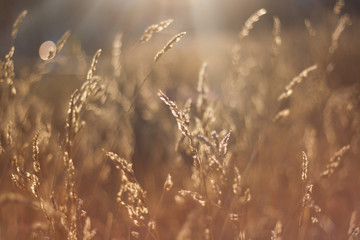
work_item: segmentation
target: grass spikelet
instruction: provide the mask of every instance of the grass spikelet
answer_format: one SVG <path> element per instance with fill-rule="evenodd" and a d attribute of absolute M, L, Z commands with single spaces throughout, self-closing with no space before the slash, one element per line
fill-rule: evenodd
<path fill-rule="evenodd" d="M 65 226 L 67 234 L 67 240 L 77 240 L 77 227 L 78 229 L 77 223 L 78 215 L 79 203 L 78 198 L 75 187 L 75 168 L 72 160 L 67 152 L 64 152 L 63 160 L 64 162 L 66 177 L 64 184 L 66 191 L 65 199 L 67 204 L 62 208 L 64 214 L 63 219 Z"/>
<path fill-rule="evenodd" d="M 0 70 L 0 82 L 4 82 L 9 86 L 11 95 L 15 95 L 16 93 L 16 89 L 13 82 L 15 77 L 13 57 L 15 51 L 15 47 L 13 46 L 12 46 L 9 51 L 9 53 L 5 56 L 5 60 L 2 64 Z"/>
<path fill-rule="evenodd" d="M 131 180 L 124 174 L 122 174 L 122 184 L 120 189 L 117 195 L 117 202 L 124 206 L 127 210 L 129 217 L 132 221 L 134 225 L 138 226 L 138 227 L 146 225 L 144 222 L 147 217 L 148 217 L 149 211 L 148 207 L 146 203 L 147 202 L 146 197 L 146 193 L 137 182 Z"/>
<path fill-rule="evenodd" d="M 219 152 L 222 157 L 226 156 L 226 155 L 228 151 L 228 143 L 231 135 L 231 131 L 229 130 L 227 134 L 224 137 L 220 143 L 219 148 Z"/>
<path fill-rule="evenodd" d="M 348 240 L 355 240 L 359 238 L 360 232 L 360 220 L 359 216 L 358 211 L 353 211 L 350 218 L 348 233 Z"/>
<path fill-rule="evenodd" d="M 290 111 L 289 109 L 285 109 L 280 111 L 279 111 L 273 119 L 273 122 L 276 122 L 281 120 L 282 119 L 286 118 L 290 115 Z"/>
<path fill-rule="evenodd" d="M 234 177 L 234 182 L 232 186 L 233 192 L 236 195 L 240 195 L 241 193 L 241 191 L 242 187 L 241 189 L 242 180 L 241 182 L 242 179 L 239 171 L 237 167 L 235 167 L 234 172 L 235 176 Z"/>
<path fill-rule="evenodd" d="M 294 88 L 298 85 L 307 77 L 309 73 L 317 69 L 317 65 L 313 65 L 305 69 L 297 76 L 285 87 L 285 91 L 279 96 L 278 101 L 281 101 L 290 97 L 293 93 Z"/>
<path fill-rule="evenodd" d="M 159 89 L 158 95 L 163 102 L 167 105 L 168 105 L 171 111 L 177 122 L 179 130 L 181 131 L 183 135 L 187 136 L 188 138 L 192 138 L 192 136 L 190 132 L 186 123 L 187 123 L 187 119 L 182 111 L 179 110 L 176 104 L 172 101 L 160 90 Z"/>
<path fill-rule="evenodd" d="M 26 16 L 28 12 L 29 11 L 25 10 L 21 12 L 14 23 L 12 27 L 12 30 L 11 35 L 12 41 L 14 41 L 17 35 L 19 28 L 19 27 L 23 20 Z"/>
<path fill-rule="evenodd" d="M 300 228 L 302 228 L 301 234 L 304 234 L 304 227 L 303 225 L 310 219 L 312 223 L 319 223 L 318 216 L 321 212 L 322 211 L 320 207 L 319 206 L 315 204 L 315 202 L 312 197 L 313 185 L 314 184 L 310 184 L 305 187 L 305 193 L 302 200 L 302 205 L 303 209 L 302 216 L 300 219 Z"/>
<path fill-rule="evenodd" d="M 40 172 L 40 168 L 39 153 L 39 143 L 38 141 L 39 133 L 37 132 L 34 137 L 33 142 L 33 148 L 32 146 L 33 154 L 32 156 L 33 160 L 33 166 L 34 172 L 38 174 Z"/>
<path fill-rule="evenodd" d="M 83 240 L 89 240 L 93 239 L 96 234 L 96 230 L 95 229 L 91 229 L 91 221 L 89 217 L 86 217 L 85 222 L 83 229 Z"/>
<path fill-rule="evenodd" d="M 338 16 L 339 14 L 340 16 L 341 11 L 345 5 L 345 1 L 343 0 L 337 0 L 333 8 L 333 13 Z"/>
<path fill-rule="evenodd" d="M 192 199 L 203 207 L 204 207 L 208 204 L 207 203 L 206 199 L 202 195 L 197 192 L 195 192 L 187 190 L 181 190 L 178 192 L 180 196 L 184 197 L 188 197 Z"/>
<path fill-rule="evenodd" d="M 121 72 L 121 61 L 120 61 L 122 42 L 122 33 L 117 33 L 113 41 L 112 48 L 112 59 L 111 61 L 115 77 L 119 77 Z"/>
<path fill-rule="evenodd" d="M 342 162 L 343 157 L 348 153 L 350 149 L 350 145 L 345 145 L 347 146 L 343 146 L 340 150 L 336 152 L 332 158 L 330 159 L 330 163 L 326 165 L 326 170 L 323 171 L 320 176 L 323 177 L 330 177 L 335 171 L 335 170 L 339 168 Z"/>
<path fill-rule="evenodd" d="M 340 36 L 347 26 L 351 25 L 351 23 L 350 16 L 347 14 L 343 14 L 345 15 L 341 16 L 335 29 L 331 37 L 331 44 L 329 48 L 329 53 L 330 55 L 334 54 L 334 53 L 338 47 L 338 44 Z"/>
<path fill-rule="evenodd" d="M 161 57 L 169 50 L 173 47 L 173 44 L 179 41 L 180 41 L 180 40 L 186 33 L 187 32 L 182 32 L 180 33 L 175 36 L 167 43 L 163 49 L 158 52 L 157 53 L 154 58 L 154 61 L 157 62 L 158 62 Z"/>
<path fill-rule="evenodd" d="M 26 173 L 25 173 L 23 168 L 23 164 L 20 163 L 18 157 L 16 156 L 14 156 L 12 160 L 12 167 L 15 171 L 15 173 L 11 174 L 11 179 L 15 184 L 18 188 L 25 191 L 27 187 L 25 182 L 26 180 Z"/>
<path fill-rule="evenodd" d="M 239 35 L 240 40 L 249 35 L 250 30 L 253 28 L 254 23 L 258 22 L 261 16 L 265 15 L 268 12 L 263 8 L 257 11 L 247 19 Z"/>
<path fill-rule="evenodd" d="M 303 182 L 305 182 L 307 180 L 308 174 L 308 158 L 305 152 L 303 150 L 302 155 L 302 175 L 301 177 Z"/>
<path fill-rule="evenodd" d="M 130 219 L 135 226 L 141 227 L 145 227 L 148 229 L 149 233 L 153 235 L 155 229 L 148 227 L 151 221 L 150 218 L 150 210 L 146 193 L 142 188 L 135 177 L 134 172 L 132 168 L 132 164 L 127 162 L 125 159 L 121 158 L 116 154 L 111 152 L 107 152 L 106 155 L 108 157 L 115 163 L 116 168 L 121 171 L 121 179 L 122 183 L 119 191 L 117 195 L 117 201 L 120 205 L 124 206 L 127 210 L 128 215 Z"/>
<path fill-rule="evenodd" d="M 313 28 L 310 20 L 309 19 L 305 19 L 304 22 L 306 28 L 308 33 L 311 37 L 315 37 L 316 36 L 316 32 L 314 28 Z"/>
<path fill-rule="evenodd" d="M 126 160 L 120 157 L 116 154 L 112 152 L 107 152 L 106 155 L 108 157 L 114 162 L 117 169 L 124 171 L 124 173 L 130 176 L 134 176 L 134 172 L 132 168 L 132 163 L 127 162 Z"/>
<path fill-rule="evenodd" d="M 216 199 L 216 203 L 219 207 L 222 203 L 222 192 L 219 186 L 216 182 L 216 180 L 212 179 L 210 179 L 211 186 L 214 193 L 215 193 Z"/>
<path fill-rule="evenodd" d="M 173 21 L 173 19 L 170 19 L 162 21 L 160 23 L 151 25 L 145 30 L 139 41 L 139 43 L 144 43 L 150 40 L 153 34 L 161 31 L 168 27 Z"/>
<path fill-rule="evenodd" d="M 281 34 L 281 24 L 280 19 L 276 16 L 274 16 L 273 19 L 273 39 L 272 52 L 274 56 L 278 55 L 280 46 L 282 42 L 280 34 Z"/>
<path fill-rule="evenodd" d="M 56 45 L 56 54 L 58 54 L 62 49 L 66 43 L 69 37 L 70 37 L 71 31 L 69 30 L 67 30 L 61 37 L 57 42 Z"/>
<path fill-rule="evenodd" d="M 167 191 L 168 191 L 172 188 L 173 184 L 172 179 L 170 174 L 169 173 L 164 184 L 164 190 Z"/>
<path fill-rule="evenodd" d="M 98 59 L 101 54 L 102 50 L 100 48 L 95 54 L 92 60 L 91 66 L 87 74 L 87 78 L 85 79 L 90 80 L 92 79 L 96 69 L 96 64 L 97 66 Z"/>
<path fill-rule="evenodd" d="M 274 230 L 272 230 L 271 235 L 271 240 L 282 240 L 282 225 L 281 221 L 277 221 L 275 225 Z"/>

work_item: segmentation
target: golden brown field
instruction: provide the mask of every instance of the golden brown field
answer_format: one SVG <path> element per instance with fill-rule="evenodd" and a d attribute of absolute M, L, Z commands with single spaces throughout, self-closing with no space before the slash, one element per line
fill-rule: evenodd
<path fill-rule="evenodd" d="M 259 239 L 360 239 L 360 41 L 360 22 L 356 14 L 347 12 L 343 0 L 337 0 L 330 8 L 318 8 L 319 19 L 302 17 L 291 23 L 288 18 L 278 16 L 266 6 L 252 9 L 239 23 L 229 18 L 219 27 L 213 18 L 208 30 L 202 21 L 203 14 L 198 15 L 198 25 L 192 28 L 175 8 L 184 6 L 174 1 L 174 18 L 152 18 L 160 21 L 148 23 L 140 32 L 127 30 L 103 37 L 112 39 L 97 51 L 84 50 L 78 35 L 71 30 L 62 33 L 53 47 L 45 49 L 42 58 L 17 55 L 17 44 L 27 45 L 19 37 L 27 24 L 22 25 L 34 12 L 24 10 L 2 35 L 7 37 L 6 51 L 0 55 L 0 239 L 106 239 L 174 239 L 178 240 Z M 222 8 L 230 11 L 231 5 L 228 1 Z M 168 1 L 156 1 L 164 7 Z M 127 23 L 134 28 L 137 21 Z"/>

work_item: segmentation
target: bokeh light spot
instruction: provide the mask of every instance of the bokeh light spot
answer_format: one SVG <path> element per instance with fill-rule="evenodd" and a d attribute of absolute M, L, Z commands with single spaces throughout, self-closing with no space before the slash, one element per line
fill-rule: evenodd
<path fill-rule="evenodd" d="M 39 55 L 42 60 L 48 60 L 52 59 L 55 55 L 56 51 L 56 46 L 54 42 L 52 41 L 44 41 L 46 42 L 42 43 L 39 49 Z"/>

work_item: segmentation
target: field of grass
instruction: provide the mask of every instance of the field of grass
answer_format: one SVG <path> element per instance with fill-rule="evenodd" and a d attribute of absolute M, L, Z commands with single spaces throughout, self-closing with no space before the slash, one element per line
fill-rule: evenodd
<path fill-rule="evenodd" d="M 338 0 L 331 9 L 319 10 L 320 19 L 303 18 L 300 24 L 291 25 L 265 8 L 256 9 L 240 23 L 233 23 L 223 30 L 210 31 L 182 28 L 181 19 L 163 19 L 142 30 L 143 34 L 128 36 L 120 32 L 114 35 L 110 43 L 91 53 L 83 49 L 78 37 L 69 30 L 60 35 L 52 48 L 45 48 L 40 58 L 17 55 L 18 38 L 23 28 L 22 24 L 33 12 L 24 10 L 12 25 L 11 31 L 0 33 L 8 38 L 7 52 L 0 56 L 0 239 L 147 239 L 206 240 L 229 239 L 244 240 L 253 239 L 360 239 L 360 41 L 360 23 L 357 14 L 347 13 L 342 0 Z"/>

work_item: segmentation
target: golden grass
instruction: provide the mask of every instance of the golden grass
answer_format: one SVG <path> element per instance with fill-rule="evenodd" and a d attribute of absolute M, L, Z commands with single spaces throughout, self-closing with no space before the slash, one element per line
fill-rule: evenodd
<path fill-rule="evenodd" d="M 61 36 L 48 60 L 36 63 L 31 71 L 14 71 L 25 66 L 13 62 L 16 55 L 14 40 L 28 11 L 23 11 L 16 20 L 10 33 L 11 45 L 0 63 L 0 239 L 178 239 L 273 239 L 358 239 L 360 226 L 358 211 L 360 204 L 358 190 L 359 183 L 360 95 L 357 61 L 345 57 L 355 48 L 358 19 L 343 12 L 344 1 L 339 0 L 328 14 L 330 30 L 318 23 L 315 31 L 309 19 L 294 34 L 278 16 L 267 18 L 265 9 L 258 10 L 245 21 L 239 34 L 233 33 L 225 36 L 218 42 L 208 37 L 216 45 L 225 46 L 227 50 L 205 60 L 195 56 L 198 46 L 190 33 L 181 50 L 174 48 L 172 55 L 162 58 L 187 33 L 179 32 L 153 57 L 158 47 L 152 36 L 168 27 L 174 21 L 170 19 L 147 27 L 137 43 L 123 42 L 124 34 L 118 32 L 109 48 L 100 49 L 89 59 L 67 31 Z M 75 76 L 57 74 L 67 69 L 77 69 Z M 273 24 L 261 26 L 260 17 Z M 353 79 L 346 81 L 344 74 L 349 72 Z"/>

